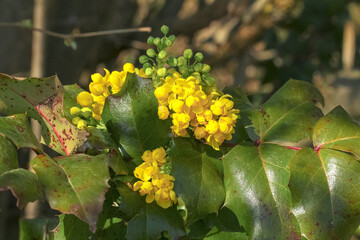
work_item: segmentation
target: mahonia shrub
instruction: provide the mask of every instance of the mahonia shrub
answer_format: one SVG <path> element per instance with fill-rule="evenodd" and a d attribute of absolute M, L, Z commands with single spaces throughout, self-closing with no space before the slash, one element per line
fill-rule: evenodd
<path fill-rule="evenodd" d="M 360 126 L 339 106 L 324 116 L 321 107 L 325 102 L 319 91 L 307 82 L 291 79 L 260 106 L 253 105 L 239 88 L 218 89 L 215 80 L 211 75 L 211 67 L 203 62 L 203 54 L 187 48 L 181 57 L 169 56 L 167 49 L 176 41 L 166 25 L 160 29 L 164 36 L 147 38 L 149 49 L 139 59 L 139 67 L 127 62 L 121 69 L 92 74 L 88 92 L 75 85 L 63 86 L 57 77 L 19 79 L 0 73 L 0 152 L 0 190 L 10 189 L 17 200 L 18 207 L 23 208 L 29 201 L 44 200 L 61 215 L 52 218 L 20 219 L 20 239 L 26 239 L 155 239 L 309 239 L 350 239 L 360 223 L 360 161 Z M 38 155 L 29 161 L 32 171 L 19 167 L 17 153 L 18 148 L 31 148 Z M 28 118 L 36 119 L 41 125 L 42 141 L 38 142 L 29 125 Z"/>

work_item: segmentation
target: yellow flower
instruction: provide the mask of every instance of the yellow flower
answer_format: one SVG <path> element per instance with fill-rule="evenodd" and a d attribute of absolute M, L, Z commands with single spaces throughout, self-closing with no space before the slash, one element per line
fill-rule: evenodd
<path fill-rule="evenodd" d="M 201 139 L 206 137 L 207 133 L 206 129 L 203 127 L 196 127 L 194 131 L 194 132 L 196 139 L 200 140 Z"/>
<path fill-rule="evenodd" d="M 157 176 L 157 175 L 159 172 L 159 170 L 157 166 L 152 164 L 148 162 L 144 162 L 144 163 L 140 165 L 134 170 L 134 174 L 135 176 L 143 181 L 147 181 L 151 179 L 152 177 Z"/>
<path fill-rule="evenodd" d="M 172 203 L 176 203 L 177 199 L 176 200 L 175 192 L 171 190 L 169 191 L 170 190 L 159 189 L 155 194 L 155 200 L 158 205 L 165 209 L 170 207 L 174 204 Z"/>
<path fill-rule="evenodd" d="M 126 73 L 125 71 L 117 72 L 119 71 L 114 71 L 110 74 L 109 79 L 110 85 L 112 89 L 112 93 L 115 94 L 120 91 L 120 90 L 124 83 L 126 78 Z"/>
<path fill-rule="evenodd" d="M 90 107 L 93 103 L 94 102 L 93 99 L 92 95 L 88 92 L 84 91 L 80 93 L 79 93 L 77 97 L 77 101 L 79 105 L 80 104 L 83 107 Z"/>
<path fill-rule="evenodd" d="M 210 134 L 214 134 L 218 131 L 219 127 L 219 126 L 218 122 L 214 120 L 210 120 L 208 124 L 206 126 L 206 131 Z"/>
<path fill-rule="evenodd" d="M 183 112 L 184 106 L 184 102 L 182 100 L 176 99 L 175 99 L 170 106 L 172 110 L 173 110 L 177 113 L 179 113 Z"/>
<path fill-rule="evenodd" d="M 145 74 L 145 73 L 143 68 L 140 69 L 136 68 L 135 67 L 135 71 L 137 75 L 143 78 L 152 78 L 148 76 Z"/>
<path fill-rule="evenodd" d="M 147 162 L 152 163 L 154 161 L 152 157 L 152 152 L 149 150 L 148 150 L 144 152 L 141 158 L 142 158 L 144 162 Z"/>
<path fill-rule="evenodd" d="M 135 72 L 135 68 L 134 65 L 130 63 L 126 63 L 125 65 L 124 63 L 123 70 L 126 72 L 134 73 Z"/>
<path fill-rule="evenodd" d="M 72 115 L 76 115 L 80 113 L 81 111 L 81 109 L 77 107 L 73 107 L 71 108 L 70 109 L 70 114 Z"/>
<path fill-rule="evenodd" d="M 161 148 L 158 148 L 152 151 L 152 159 L 157 162 L 157 163 L 159 167 L 166 163 L 165 156 L 166 158 L 166 153 L 163 147 L 159 147 Z"/>
<path fill-rule="evenodd" d="M 159 119 L 163 120 L 167 119 L 170 113 L 169 114 L 169 109 L 165 106 L 159 106 L 158 109 L 158 113 Z"/>

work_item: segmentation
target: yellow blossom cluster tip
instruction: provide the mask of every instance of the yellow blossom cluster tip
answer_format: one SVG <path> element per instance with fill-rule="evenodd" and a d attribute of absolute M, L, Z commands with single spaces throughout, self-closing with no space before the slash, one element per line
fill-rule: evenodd
<path fill-rule="evenodd" d="M 146 195 L 146 202 L 149 203 L 153 202 L 155 200 L 157 204 L 163 208 L 167 208 L 170 207 L 177 202 L 177 198 L 173 189 L 174 183 L 175 178 L 168 174 L 164 174 L 160 172 L 160 167 L 166 163 L 166 154 L 164 148 L 160 147 L 152 151 L 146 150 L 142 156 L 144 163 L 138 166 L 134 171 L 134 176 L 141 180 L 134 183 L 133 190 L 138 191 L 142 196 Z"/>
<path fill-rule="evenodd" d="M 217 91 L 213 91 L 207 95 L 203 90 L 199 79 L 192 76 L 185 79 L 176 71 L 170 76 L 166 77 L 163 85 L 155 88 L 155 95 L 158 100 L 159 105 L 158 110 L 158 115 L 160 119 L 166 119 L 170 116 L 172 119 L 173 126 L 171 127 L 172 131 L 175 136 L 186 136 L 188 128 L 192 129 L 196 138 L 205 140 L 210 145 L 217 151 L 224 140 L 231 140 L 234 129 L 238 116 L 239 110 L 233 109 L 234 103 L 230 99 L 230 95 L 220 95 Z"/>

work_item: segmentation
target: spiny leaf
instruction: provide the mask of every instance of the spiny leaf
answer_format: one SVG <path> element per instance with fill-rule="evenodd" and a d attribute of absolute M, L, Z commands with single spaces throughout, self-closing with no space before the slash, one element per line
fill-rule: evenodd
<path fill-rule="evenodd" d="M 107 97 L 102 116 L 103 119 L 116 142 L 123 146 L 126 152 L 133 158 L 138 158 L 147 150 L 152 150 L 158 147 L 167 145 L 170 140 L 170 120 L 160 120 L 157 113 L 158 105 L 157 100 L 154 95 L 154 88 L 151 80 L 138 77 L 133 74 L 128 73 L 124 86 L 122 88 L 121 92 L 116 95 Z"/>
<path fill-rule="evenodd" d="M 42 127 L 42 135 L 47 145 L 56 151 L 62 154 L 69 154 L 76 150 L 79 145 L 83 143 L 87 136 L 87 132 L 84 130 L 79 130 L 69 122 L 66 119 L 63 112 L 63 104 L 64 90 L 60 82 L 56 76 L 41 79 L 37 78 L 29 78 L 21 81 L 6 75 L 0 73 L 0 112 L 10 115 L 10 114 L 25 113 L 29 116 L 39 121 Z"/>
<path fill-rule="evenodd" d="M 223 158 L 226 194 L 225 205 L 237 215 L 240 225 L 242 225 L 251 239 L 300 239 L 301 237 L 296 221 L 290 212 L 291 204 L 291 195 L 287 185 L 290 177 L 290 173 L 286 166 L 293 155 L 294 151 L 281 146 L 270 144 L 262 144 L 257 147 L 253 146 L 239 145 L 233 149 Z"/>
<path fill-rule="evenodd" d="M 20 169 L 14 169 L 6 172 L 0 175 L 0 190 L 11 190 L 13 194 L 17 199 L 17 207 L 22 208 L 28 203 L 42 198 L 42 194 L 39 183 L 35 174 L 27 170 L 18 168 Z"/>
<path fill-rule="evenodd" d="M 349 116 L 343 108 L 339 106 L 318 121 L 314 129 L 313 140 L 316 148 L 330 148 L 339 150 L 347 152 L 350 152 L 360 158 L 360 125 L 353 119 Z"/>
<path fill-rule="evenodd" d="M 42 152 L 42 148 L 40 144 L 33 133 L 25 115 L 21 114 L 16 114 L 18 115 L 14 115 L 7 117 L 0 117 L 0 135 L 5 137 L 11 141 L 19 148 L 24 147 L 28 147 L 33 149 L 39 152 Z"/>
<path fill-rule="evenodd" d="M 161 232 L 166 231 L 170 235 L 172 239 L 179 239 L 179 237 L 184 236 L 185 232 L 183 224 L 183 220 L 177 211 L 175 206 L 167 209 L 163 209 L 154 203 L 146 204 L 144 208 L 141 209 L 141 212 L 128 222 L 127 232 L 126 235 L 126 239 L 131 240 L 158 240 L 161 236 Z"/>
<path fill-rule="evenodd" d="M 45 155 L 39 155 L 31 161 L 31 165 L 38 176 L 40 182 L 44 187 L 45 194 L 51 207 L 64 213 L 73 214 L 82 220 L 88 223 L 91 231 L 95 232 L 98 215 L 101 212 L 104 200 L 104 195 L 108 188 L 107 182 L 109 178 L 109 174 L 106 159 L 107 155 L 90 156 L 81 154 L 65 157 L 56 158 L 56 161 Z"/>
<path fill-rule="evenodd" d="M 309 148 L 304 148 L 296 153 L 289 165 L 291 172 L 291 177 L 289 185 L 292 194 L 293 204 L 292 210 L 299 222 L 302 234 L 308 239 L 349 239 L 360 223 L 360 189 L 360 162 L 350 155 L 339 151 L 328 149 L 321 149 L 317 152 Z"/>
<path fill-rule="evenodd" d="M 259 136 L 261 142 L 297 142 L 304 139 L 310 139 L 312 135 L 312 129 L 318 119 L 322 116 L 322 112 L 314 104 L 318 102 L 323 104 L 323 97 L 317 89 L 308 83 L 296 80 L 290 80 L 281 88 L 265 103 L 258 109 L 252 110 L 247 110 L 247 114 L 252 124 L 248 126 L 249 136 L 253 138 L 254 141 L 259 139 L 254 139 L 255 134 Z M 242 120 L 246 122 L 246 117 Z"/>
<path fill-rule="evenodd" d="M 200 144 L 196 145 L 187 140 L 178 138 L 179 139 L 174 139 L 174 143 L 168 154 L 171 158 L 172 168 L 171 175 L 175 176 L 174 189 L 176 193 L 185 203 L 188 213 L 188 222 L 193 222 L 211 213 L 216 213 L 224 201 L 224 187 L 222 178 L 222 165 L 220 160 L 211 156 L 212 150 L 206 145 L 204 150 L 200 148 Z"/>

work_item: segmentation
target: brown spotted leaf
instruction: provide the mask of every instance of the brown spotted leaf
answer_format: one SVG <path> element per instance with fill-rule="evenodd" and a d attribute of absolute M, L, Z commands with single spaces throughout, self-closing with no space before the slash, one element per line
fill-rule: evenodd
<path fill-rule="evenodd" d="M 79 154 L 66 157 L 60 157 L 55 160 L 46 155 L 39 155 L 31 161 L 31 165 L 35 171 L 41 184 L 43 185 L 46 198 L 52 208 L 67 214 L 74 214 L 80 219 L 89 224 L 91 231 L 95 232 L 98 216 L 102 209 L 105 197 L 105 193 L 109 187 L 107 183 L 109 176 L 107 161 L 108 155 L 89 156 L 84 154 Z"/>
<path fill-rule="evenodd" d="M 23 80 L 19 80 L 3 74 L 0 74 L 0 112 L 6 114 L 26 113 L 29 116 L 39 121 L 42 126 L 42 135 L 46 143 L 53 149 L 61 154 L 66 155 L 70 154 L 75 151 L 78 146 L 84 142 L 88 134 L 85 130 L 79 130 L 74 126 L 65 118 L 63 110 L 64 89 L 56 75 L 46 78 L 28 78 Z"/>

